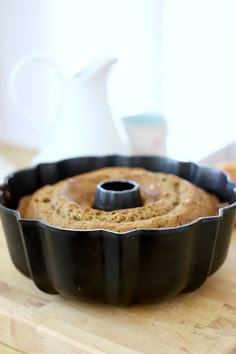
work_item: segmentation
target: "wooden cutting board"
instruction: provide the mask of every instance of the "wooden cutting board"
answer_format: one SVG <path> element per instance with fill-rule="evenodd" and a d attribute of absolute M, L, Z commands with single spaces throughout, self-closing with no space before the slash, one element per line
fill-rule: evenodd
<path fill-rule="evenodd" d="M 229 254 L 227 260 L 223 266 L 215 275 L 211 276 L 202 288 L 189 294 L 182 294 L 166 302 L 159 304 L 151 303 L 144 305 L 134 305 L 125 308 L 82 301 L 75 302 L 58 296 L 44 294 L 35 287 L 32 281 L 20 274 L 11 263 L 8 253 L 3 232 L 0 226 L 0 255 L 1 259 L 0 276 L 0 341 L 23 352 L 30 353 L 70 354 L 77 353 L 114 353 L 118 354 L 129 353 L 171 353 L 223 353 L 231 354 L 236 353 L 236 231 L 234 233 Z"/>

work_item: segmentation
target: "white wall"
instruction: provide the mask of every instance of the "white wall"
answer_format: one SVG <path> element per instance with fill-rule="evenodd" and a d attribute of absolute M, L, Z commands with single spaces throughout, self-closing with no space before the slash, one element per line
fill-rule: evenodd
<path fill-rule="evenodd" d="M 1 32 L 8 35 L 2 37 L 1 41 L 4 65 L 0 70 L 2 84 L 0 95 L 3 104 L 1 116 L 1 122 L 2 126 L 0 138 L 31 146 L 39 146 L 42 139 L 37 121 L 41 119 L 41 126 L 47 126 L 48 117 L 47 112 L 50 102 L 48 95 L 55 105 L 55 98 L 52 93 L 56 85 L 55 77 L 47 77 L 49 69 L 44 66 L 35 64 L 22 72 L 17 83 L 25 103 L 29 103 L 29 109 L 36 121 L 35 129 L 26 123 L 26 117 L 18 110 L 9 103 L 9 98 L 6 90 L 8 73 L 13 63 L 33 49 L 39 49 L 54 59 L 61 68 L 65 76 L 69 77 L 80 70 L 95 58 L 105 54 L 116 55 L 120 59 L 113 71 L 110 83 L 110 98 L 114 114 L 119 116 L 131 114 L 146 110 L 157 111 L 160 105 L 160 54 L 161 0 L 117 0 L 44 0 L 38 1 L 16 0 L 2 1 L 0 3 L 0 20 Z M 1 16 L 5 19 L 2 23 Z M 47 74 L 43 75 L 46 69 Z"/>
<path fill-rule="evenodd" d="M 0 51 L 0 139 L 38 147 L 42 141 L 42 132 L 38 127 L 37 120 L 41 122 L 40 126 L 46 128 L 50 115 L 46 113 L 55 106 L 56 97 L 55 88 L 58 82 L 48 68 L 34 64 L 22 73 L 18 85 L 25 102 L 29 102 L 30 111 L 35 118 L 36 123 L 33 128 L 27 123 L 23 114 L 10 103 L 7 91 L 7 77 L 12 64 L 22 56 L 34 49 L 39 49 L 56 60 L 65 75 L 69 76 L 81 69 L 97 56 L 108 54 L 117 55 L 120 59 L 112 74 L 110 85 L 111 101 L 114 113 L 119 116 L 137 113 L 147 110 L 161 111 L 167 118 L 170 130 L 169 151 L 172 156 L 184 159 L 198 159 L 222 145 L 235 138 L 235 126 L 236 106 L 235 102 L 236 82 L 236 2 L 232 0 L 101 0 L 30 0 L 0 0 Z"/>
<path fill-rule="evenodd" d="M 48 47 L 48 26 L 50 22 L 50 3 L 46 0 L 39 1 L 35 0 L 30 1 L 26 0 L 0 0 L 0 53 L 1 51 L 0 61 L 0 139 L 7 141 L 31 145 L 38 144 L 38 135 L 35 130 L 26 122 L 20 111 L 16 109 L 9 98 L 8 89 L 8 78 L 9 72 L 13 64 L 21 57 L 30 51 L 37 49 L 44 50 Z M 22 78 L 18 81 L 20 93 L 25 100 L 28 100 L 31 107 L 35 96 L 40 96 L 40 91 L 37 86 L 32 81 L 31 72 L 24 72 Z"/>
<path fill-rule="evenodd" d="M 176 157 L 186 159 L 198 159 L 230 141 L 236 138 L 236 2 L 232 0 L 200 0 L 196 1 L 182 0 L 164 0 L 163 27 L 163 69 L 162 108 L 168 120 L 170 128 L 170 153 Z"/>

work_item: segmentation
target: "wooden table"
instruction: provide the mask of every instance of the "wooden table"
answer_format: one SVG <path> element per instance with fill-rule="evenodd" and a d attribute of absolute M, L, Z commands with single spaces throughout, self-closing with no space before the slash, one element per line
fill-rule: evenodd
<path fill-rule="evenodd" d="M 3 232 L 0 226 L 0 257 L 1 261 L 0 274 L 0 341 L 23 352 L 30 353 L 66 354 L 81 353 L 114 353 L 118 354 L 145 353 L 169 353 L 187 353 L 194 354 L 217 353 L 236 354 L 236 231 L 234 233 L 229 253 L 225 263 L 218 272 L 209 278 L 203 287 L 196 291 L 188 294 L 182 294 L 166 302 L 159 304 L 151 303 L 143 305 L 134 305 L 125 308 L 82 301 L 71 301 L 58 296 L 44 294 L 35 287 L 32 281 L 20 274 L 14 267 L 9 257 Z M 13 353 L 10 348 L 0 346 L 0 354 Z"/>
<path fill-rule="evenodd" d="M 17 146 L 9 145 L 1 143 L 0 146 L 0 156 L 2 156 L 6 159 L 13 163 L 18 168 L 22 168 L 29 165 L 31 160 L 35 156 L 37 151 L 35 150 Z"/>

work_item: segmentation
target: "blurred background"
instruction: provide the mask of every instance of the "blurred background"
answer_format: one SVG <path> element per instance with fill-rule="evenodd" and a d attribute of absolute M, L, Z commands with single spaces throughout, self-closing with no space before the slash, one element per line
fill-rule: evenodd
<path fill-rule="evenodd" d="M 236 2 L 232 0 L 149 0 L 40 0 L 0 0 L 0 44 L 1 48 L 0 69 L 0 146 L 15 145 L 39 150 L 44 147 L 46 135 L 57 134 L 56 127 L 61 124 L 60 112 L 62 108 L 65 85 L 73 76 L 88 66 L 96 58 L 109 55 L 119 59 L 109 72 L 108 89 L 108 97 L 112 119 L 123 121 L 129 138 L 133 140 L 133 152 L 149 152 L 171 156 L 178 159 L 197 161 L 235 139 L 236 96 Z M 46 56 L 57 65 L 54 69 L 45 62 L 36 61 L 24 66 L 15 79 L 15 86 L 22 104 L 17 103 L 9 89 L 9 78 L 20 59 L 33 54 Z M 68 129 L 74 129 L 68 115 L 67 120 Z M 81 131 L 77 132 L 79 145 Z M 68 131 L 64 131 L 64 144 Z M 84 119 L 78 115 L 77 120 Z"/>

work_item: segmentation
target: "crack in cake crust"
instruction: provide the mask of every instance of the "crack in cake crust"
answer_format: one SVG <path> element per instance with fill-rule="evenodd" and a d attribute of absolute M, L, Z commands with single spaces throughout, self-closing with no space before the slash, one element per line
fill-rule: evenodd
<path fill-rule="evenodd" d="M 65 179 L 55 184 L 42 187 L 31 196 L 23 197 L 20 202 L 18 209 L 23 218 L 39 219 L 55 226 L 71 229 L 104 229 L 121 232 L 141 228 L 160 228 L 173 227 L 185 224 L 198 218 L 217 214 L 219 201 L 216 196 L 212 195 L 191 183 L 175 175 L 159 172 L 155 173 L 142 168 L 128 167 L 108 167 Z M 114 179 L 126 179 L 136 181 L 139 185 L 143 206 L 134 208 L 109 211 L 98 210 L 93 208 L 96 189 L 97 184 L 103 181 L 113 180 Z"/>

